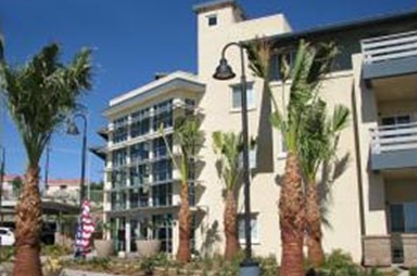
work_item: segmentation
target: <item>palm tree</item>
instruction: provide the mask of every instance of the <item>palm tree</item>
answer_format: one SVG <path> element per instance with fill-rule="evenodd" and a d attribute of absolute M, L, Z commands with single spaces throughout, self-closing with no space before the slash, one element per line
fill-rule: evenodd
<path fill-rule="evenodd" d="M 179 245 L 177 255 L 177 261 L 184 263 L 188 263 L 191 259 L 191 246 L 190 242 L 191 232 L 191 218 L 189 202 L 189 194 L 190 172 L 195 165 L 195 161 L 196 155 L 204 140 L 204 133 L 200 130 L 201 120 L 197 115 L 188 115 L 175 118 L 173 138 L 174 136 L 174 144 L 179 145 L 180 151 L 179 160 L 170 149 L 169 144 L 161 127 L 161 130 L 168 152 L 175 167 L 179 170 L 181 179 L 180 198 L 181 202 L 178 216 L 179 224 Z"/>
<path fill-rule="evenodd" d="M 219 166 L 220 175 L 222 176 L 226 186 L 224 218 L 224 229 L 226 240 L 225 257 L 227 260 L 231 260 L 239 250 L 238 224 L 237 219 L 237 204 L 238 188 L 237 181 L 241 172 L 239 165 L 239 158 L 241 151 L 242 140 L 241 135 L 237 135 L 234 133 L 224 133 L 217 131 L 212 134 L 214 152 L 220 155 Z"/>
<path fill-rule="evenodd" d="M 307 247 L 308 247 L 308 260 L 315 268 L 320 267 L 324 261 L 324 254 L 321 242 L 322 239 L 320 201 L 318 187 L 316 180 L 317 172 L 320 166 L 326 166 L 334 156 L 338 143 L 340 132 L 347 126 L 349 118 L 349 108 L 338 104 L 334 109 L 333 116 L 328 118 L 327 113 L 326 103 L 319 98 L 308 111 L 300 145 L 300 160 L 306 183 L 305 195 Z"/>
<path fill-rule="evenodd" d="M 9 112 L 18 130 L 26 151 L 28 161 L 21 198 L 16 207 L 16 258 L 13 275 L 31 275 L 35 276 L 42 275 L 39 255 L 40 251 L 40 231 L 42 224 L 42 215 L 41 202 L 38 184 L 40 171 L 39 162 L 46 145 L 52 134 L 64 120 L 67 113 L 75 108 L 78 97 L 91 88 L 91 67 L 90 63 L 91 51 L 83 48 L 68 65 L 59 62 L 60 48 L 57 44 L 52 44 L 45 47 L 24 66 L 13 68 L 9 66 L 5 62 L 1 64 L 2 93 L 5 97 Z"/>
<path fill-rule="evenodd" d="M 285 110 L 280 111 L 277 106 L 273 94 L 269 92 L 276 108 L 270 118 L 272 125 L 282 133 L 288 151 L 287 156 L 284 175 L 282 179 L 279 200 L 279 219 L 281 234 L 282 253 L 281 264 L 281 275 L 299 276 L 303 275 L 303 242 L 305 226 L 305 212 L 303 186 L 299 150 L 299 145 L 308 111 L 312 106 L 319 90 L 322 78 L 329 70 L 337 50 L 333 44 L 320 44 L 313 46 L 301 40 L 298 49 L 294 64 L 291 70 L 283 70 L 283 87 L 288 78 L 291 78 L 289 102 Z M 270 48 L 264 43 L 250 51 L 251 67 L 255 74 L 269 83 L 270 78 L 269 62 L 271 57 L 268 50 L 264 50 L 264 55 L 256 54 L 263 48 Z"/>

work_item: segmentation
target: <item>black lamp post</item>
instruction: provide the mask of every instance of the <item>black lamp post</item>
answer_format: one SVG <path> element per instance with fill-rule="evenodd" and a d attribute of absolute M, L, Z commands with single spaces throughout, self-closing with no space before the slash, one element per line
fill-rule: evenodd
<path fill-rule="evenodd" d="M 78 128 L 76 124 L 75 123 L 75 119 L 78 117 L 82 118 L 84 123 L 83 135 L 82 140 L 82 149 L 81 170 L 80 190 L 79 197 L 80 195 L 79 201 L 81 207 L 82 203 L 85 197 L 85 186 L 86 154 L 86 150 L 87 138 L 86 134 L 87 128 L 87 119 L 85 114 L 83 113 L 76 113 L 71 119 L 68 123 L 67 134 L 74 135 L 79 135 L 80 133 Z"/>
<path fill-rule="evenodd" d="M 212 78 L 219 80 L 228 80 L 232 79 L 236 76 L 224 55 L 226 51 L 230 46 L 236 46 L 240 49 L 241 69 L 241 110 L 243 142 L 243 170 L 244 192 L 244 208 L 245 242 L 245 258 L 240 266 L 240 276 L 256 276 L 260 274 L 258 263 L 252 260 L 252 256 L 251 225 L 250 191 L 249 159 L 248 144 L 248 127 L 247 104 L 247 85 L 245 73 L 244 52 L 244 45 L 239 42 L 231 42 L 224 46 L 221 53 L 220 63 L 215 72 Z"/>
<path fill-rule="evenodd" d="M 0 149 L 2 150 L 2 156 L 0 168 L 0 222 L 2 226 L 3 220 L 3 209 L 2 205 L 3 191 L 3 186 L 5 171 L 5 163 L 6 153 L 6 149 L 4 146 L 0 145 Z"/>
<path fill-rule="evenodd" d="M 3 209 L 2 204 L 3 190 L 3 186 L 5 171 L 5 159 L 6 153 L 5 155 L 6 150 L 4 146 L 0 145 L 0 147 L 2 150 L 2 155 L 0 171 L 0 222 L 2 227 L 3 225 Z M 0 236 L 0 262 L 2 261 L 3 257 L 3 248 L 1 238 Z"/>

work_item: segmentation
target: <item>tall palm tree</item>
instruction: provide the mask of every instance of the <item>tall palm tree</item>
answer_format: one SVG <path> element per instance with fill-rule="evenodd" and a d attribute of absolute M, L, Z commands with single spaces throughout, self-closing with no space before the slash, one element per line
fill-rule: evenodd
<path fill-rule="evenodd" d="M 335 155 L 340 133 L 347 126 L 349 118 L 349 109 L 342 105 L 337 105 L 334 109 L 333 116 L 328 118 L 327 113 L 326 103 L 319 98 L 308 111 L 304 128 L 300 144 L 300 157 L 302 169 L 305 177 L 306 187 L 305 189 L 306 227 L 308 254 L 308 260 L 316 268 L 321 266 L 324 261 L 324 254 L 321 241 L 322 241 L 320 201 L 318 187 L 316 180 L 317 172 L 320 166 L 326 166 Z"/>
<path fill-rule="evenodd" d="M 91 53 L 90 49 L 83 49 L 77 53 L 71 62 L 66 65 L 59 61 L 60 47 L 56 44 L 52 44 L 45 47 L 29 61 L 24 66 L 13 68 L 5 63 L 1 63 L 2 93 L 5 97 L 9 112 L 18 130 L 26 151 L 28 161 L 21 198 L 16 207 L 16 258 L 13 275 L 17 276 L 30 275 L 36 276 L 42 275 L 39 255 L 40 251 L 40 231 L 42 224 L 42 215 L 41 202 L 38 184 L 40 168 L 39 162 L 48 140 L 59 125 L 64 122 L 65 115 L 75 107 L 77 99 L 86 91 L 91 88 L 91 66 L 90 61 Z"/>
<path fill-rule="evenodd" d="M 195 159 L 199 149 L 202 145 L 204 138 L 204 133 L 200 130 L 201 120 L 197 115 L 189 115 L 175 118 L 174 125 L 174 131 L 173 135 L 174 139 L 174 144 L 179 145 L 180 155 L 177 156 L 171 151 L 166 138 L 161 127 L 161 131 L 168 150 L 168 152 L 175 167 L 179 170 L 181 179 L 180 198 L 180 208 L 178 216 L 179 224 L 179 245 L 177 255 L 177 261 L 184 263 L 188 263 L 191 259 L 191 246 L 190 242 L 191 232 L 191 216 L 189 202 L 189 194 L 190 172 L 195 165 Z"/>
<path fill-rule="evenodd" d="M 238 189 L 237 181 L 241 173 L 241 170 L 239 164 L 239 158 L 241 151 L 242 140 L 241 136 L 231 132 L 229 133 L 222 133 L 221 131 L 217 131 L 212 134 L 214 152 L 220 155 L 219 163 L 220 173 L 225 183 L 225 207 L 223 221 L 226 240 L 225 257 L 227 260 L 231 260 L 235 256 L 239 249 L 238 225 L 237 216 L 237 198 L 238 194 L 237 187 Z"/>
<path fill-rule="evenodd" d="M 301 40 L 298 49 L 294 64 L 291 70 L 283 70 L 283 87 L 287 78 L 291 78 L 289 102 L 285 111 L 279 110 L 276 104 L 270 119 L 273 126 L 282 132 L 288 153 L 285 166 L 285 172 L 281 184 L 279 200 L 279 219 L 281 234 L 282 253 L 281 264 L 281 275 L 299 276 L 303 275 L 303 242 L 305 226 L 305 212 L 302 174 L 299 153 L 299 145 L 307 115 L 307 110 L 313 105 L 323 77 L 329 70 L 336 52 L 334 44 L 320 44 L 313 46 Z M 270 78 L 269 62 L 271 57 L 267 54 L 259 55 L 260 50 L 255 47 L 250 50 L 251 67 L 255 74 L 269 82 Z M 270 46 L 261 44 L 260 49 Z M 270 91 L 274 103 L 276 103 L 274 97 Z M 269 53 L 267 50 L 263 52 Z"/>

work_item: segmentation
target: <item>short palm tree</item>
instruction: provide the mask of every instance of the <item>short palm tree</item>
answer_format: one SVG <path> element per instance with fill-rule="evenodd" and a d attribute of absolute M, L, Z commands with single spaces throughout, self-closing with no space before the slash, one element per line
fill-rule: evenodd
<path fill-rule="evenodd" d="M 334 44 L 320 44 L 313 46 L 301 39 L 293 66 L 290 71 L 288 66 L 284 66 L 282 86 L 284 86 L 287 79 L 291 78 L 289 102 L 285 110 L 280 111 L 274 103 L 275 111 L 271 114 L 271 124 L 282 133 L 288 151 L 287 156 L 284 176 L 282 180 L 279 199 L 279 219 L 281 234 L 282 253 L 280 274 L 284 275 L 299 276 L 303 275 L 303 244 L 305 225 L 305 210 L 302 175 L 299 151 L 299 145 L 308 111 L 313 104 L 320 87 L 323 76 L 328 72 L 336 52 Z M 271 58 L 268 44 L 260 44 L 261 48 L 250 50 L 251 69 L 268 83 L 270 79 L 269 63 Z M 273 94 L 269 92 L 273 101 L 276 104 Z"/>
<path fill-rule="evenodd" d="M 171 151 L 166 138 L 161 127 L 161 129 L 167 148 L 175 167 L 179 170 L 181 179 L 180 194 L 180 208 L 178 216 L 179 224 L 179 245 L 177 255 L 177 260 L 182 263 L 188 263 L 191 259 L 191 246 L 190 242 L 191 232 L 191 217 L 189 201 L 190 172 L 195 165 L 195 159 L 197 154 L 203 143 L 204 137 L 204 133 L 200 130 L 201 120 L 197 115 L 189 115 L 175 118 L 173 138 L 174 136 L 174 144 L 178 145 L 180 149 L 180 154 L 178 157 Z"/>
<path fill-rule="evenodd" d="M 308 254 L 308 260 L 316 268 L 321 266 L 324 261 L 324 254 L 321 241 L 322 241 L 320 201 L 318 187 L 316 180 L 317 172 L 320 166 L 326 165 L 335 155 L 338 143 L 340 132 L 347 126 L 349 119 L 349 110 L 346 106 L 339 105 L 334 108 L 333 116 L 328 118 L 327 113 L 326 103 L 319 98 L 308 111 L 300 144 L 300 154 L 301 166 L 305 177 L 306 185 L 305 189 L 306 227 Z"/>
<path fill-rule="evenodd" d="M 238 225 L 237 212 L 238 181 L 241 171 L 239 164 L 239 158 L 242 147 L 242 140 L 241 135 L 238 135 L 232 132 L 228 133 L 217 131 L 212 134 L 213 146 L 215 153 L 219 154 L 220 173 L 225 183 L 225 207 L 223 221 L 226 240 L 225 257 L 227 260 L 231 260 L 235 256 L 239 249 Z"/>
<path fill-rule="evenodd" d="M 3 62 L 0 68 L 2 88 L 1 92 L 4 96 L 11 116 L 18 130 L 26 151 L 28 161 L 22 194 L 16 208 L 16 258 L 13 275 L 18 276 L 31 275 L 35 276 L 42 275 L 39 255 L 40 251 L 40 231 L 42 224 L 42 215 L 41 202 L 38 184 L 40 171 L 39 162 L 46 145 L 52 134 L 60 124 L 64 122 L 67 113 L 75 108 L 77 99 L 86 91 L 91 88 L 91 66 L 90 61 L 91 53 L 90 49 L 84 49 L 77 53 L 72 61 L 66 65 L 59 61 L 60 47 L 56 44 L 52 44 L 45 47 L 24 66 L 13 68 Z"/>

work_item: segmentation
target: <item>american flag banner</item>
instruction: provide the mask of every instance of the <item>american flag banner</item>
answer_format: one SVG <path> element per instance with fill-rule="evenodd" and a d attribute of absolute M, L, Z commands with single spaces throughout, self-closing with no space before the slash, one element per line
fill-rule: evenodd
<path fill-rule="evenodd" d="M 81 209 L 81 213 L 78 219 L 75 241 L 75 257 L 84 256 L 92 250 L 92 235 L 95 229 L 95 226 L 90 214 L 90 204 L 88 200 L 84 200 Z"/>

